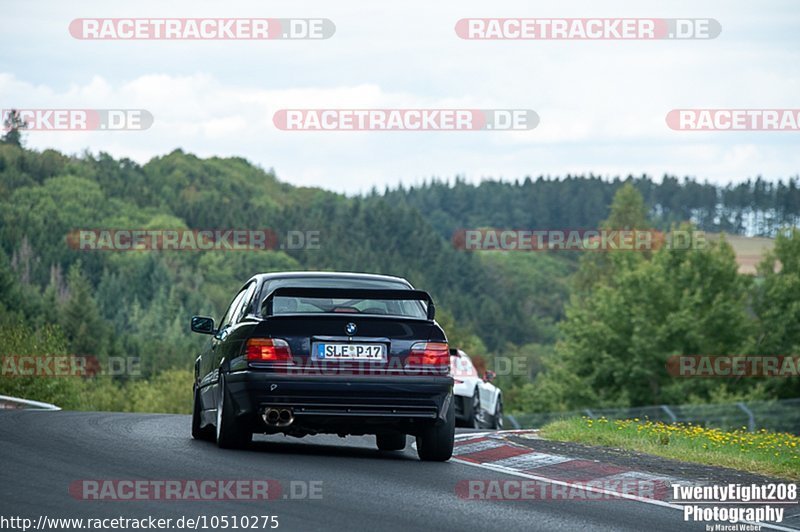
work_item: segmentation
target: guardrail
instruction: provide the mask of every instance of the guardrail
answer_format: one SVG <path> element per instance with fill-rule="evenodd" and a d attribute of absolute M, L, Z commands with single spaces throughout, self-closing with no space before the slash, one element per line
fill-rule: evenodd
<path fill-rule="evenodd" d="M 602 417 L 609 419 L 646 419 L 668 423 L 686 423 L 729 430 L 743 428 L 752 432 L 763 428 L 774 431 L 800 434 L 800 398 L 769 401 L 757 401 L 716 404 L 657 405 L 652 406 L 610 409 L 588 409 L 563 412 L 535 413 L 516 413 L 512 416 L 506 416 L 516 428 L 538 428 L 554 420 L 585 416 L 594 419 Z"/>
<path fill-rule="evenodd" d="M 55 405 L 48 403 L 24 399 L 4 395 L 0 395 L 0 410 L 17 409 L 26 409 L 41 410 L 58 411 L 62 409 Z"/>

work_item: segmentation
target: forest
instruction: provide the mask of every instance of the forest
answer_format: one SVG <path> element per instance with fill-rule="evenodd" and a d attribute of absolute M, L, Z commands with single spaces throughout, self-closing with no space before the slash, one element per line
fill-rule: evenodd
<path fill-rule="evenodd" d="M 75 378 L 39 378 L 0 374 L 0 393 L 59 404 L 66 409 L 188 412 L 191 401 L 191 365 L 204 339 L 189 333 L 190 315 L 221 316 L 235 291 L 254 273 L 287 270 L 342 270 L 399 275 L 432 294 L 437 303 L 437 317 L 453 344 L 495 368 L 513 367 L 514 371 L 498 371 L 509 412 L 546 412 L 591 405 L 618 406 L 794 397 L 800 395 L 797 379 L 675 379 L 664 368 L 673 355 L 796 355 L 800 346 L 800 245 L 795 228 L 800 220 L 800 194 L 797 177 L 785 181 L 760 178 L 724 187 L 675 176 L 602 178 L 597 176 L 536 177 L 512 182 L 433 179 L 426 183 L 351 196 L 283 183 L 274 172 L 239 158 L 200 158 L 179 149 L 141 164 L 102 153 L 69 154 L 25 149 L 19 139 L 5 137 L 0 150 L 0 357 L 67 354 L 94 358 L 102 367 L 117 359 L 136 359 L 136 372 Z M 703 249 L 620 253 L 462 251 L 450 239 L 458 228 L 693 228 L 705 231 L 776 237 L 774 252 L 765 257 L 756 276 L 738 274 L 733 252 L 724 239 Z M 68 245 L 68 235 L 77 229 L 269 229 L 279 235 L 311 231 L 319 235 L 319 244 L 252 251 L 86 251 Z"/>

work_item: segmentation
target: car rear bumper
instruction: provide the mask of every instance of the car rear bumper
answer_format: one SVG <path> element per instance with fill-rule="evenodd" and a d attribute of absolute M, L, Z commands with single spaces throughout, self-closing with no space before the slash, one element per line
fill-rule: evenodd
<path fill-rule="evenodd" d="M 346 434 L 370 434 L 394 430 L 412 434 L 425 427 L 445 422 L 447 410 L 453 407 L 453 378 L 444 376 L 372 376 L 288 375 L 249 370 L 228 373 L 226 377 L 226 387 L 234 406 L 237 417 L 250 424 L 254 432 L 285 432 L 299 435 L 323 432 Z M 262 418 L 262 414 L 268 408 L 291 409 L 294 419 L 290 426 L 278 427 L 268 425 Z"/>

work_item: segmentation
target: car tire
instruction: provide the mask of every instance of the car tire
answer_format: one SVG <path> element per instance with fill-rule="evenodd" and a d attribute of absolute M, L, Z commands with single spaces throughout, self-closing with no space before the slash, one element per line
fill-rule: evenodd
<path fill-rule="evenodd" d="M 376 435 L 376 443 L 379 450 L 384 451 L 399 451 L 405 449 L 406 445 L 406 435 L 402 433 L 382 433 Z"/>
<path fill-rule="evenodd" d="M 497 430 L 502 430 L 504 426 L 503 409 L 502 400 L 502 396 L 499 396 L 496 404 L 493 422 L 493 428 Z"/>
<path fill-rule="evenodd" d="M 454 445 L 455 424 L 454 406 L 451 399 L 446 416 L 446 421 L 441 424 L 431 426 L 426 428 L 416 436 L 417 451 L 421 461 L 447 461 L 452 457 Z"/>
<path fill-rule="evenodd" d="M 195 390 L 193 401 L 193 408 L 191 432 L 193 438 L 198 440 L 211 441 L 214 439 L 214 432 L 210 426 L 201 427 L 201 405 L 199 395 L 199 390 Z"/>
<path fill-rule="evenodd" d="M 468 419 L 468 427 L 471 428 L 477 429 L 481 428 L 481 407 L 479 390 L 476 388 L 474 392 L 473 396 L 471 400 L 470 412 L 470 416 Z"/>
<path fill-rule="evenodd" d="M 216 440 L 218 447 L 225 449 L 236 449 L 245 447 L 252 441 L 252 432 L 242 425 L 241 421 L 236 418 L 233 405 L 226 388 L 224 375 L 220 373 L 219 384 L 219 400 L 217 406 L 216 427 Z"/>

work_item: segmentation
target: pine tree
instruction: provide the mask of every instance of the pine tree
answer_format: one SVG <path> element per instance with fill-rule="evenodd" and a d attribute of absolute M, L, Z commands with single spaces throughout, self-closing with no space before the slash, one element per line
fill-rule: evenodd
<path fill-rule="evenodd" d="M 97 306 L 92 294 L 92 288 L 89 282 L 83 274 L 80 261 L 71 266 L 68 273 L 67 282 L 69 296 L 62 309 L 60 319 L 60 324 L 69 342 L 71 352 L 76 355 L 102 355 L 106 344 L 107 330 L 106 324 L 100 316 Z"/>
<path fill-rule="evenodd" d="M 4 118 L 3 124 L 7 131 L 0 141 L 0 142 L 18 147 L 22 147 L 21 138 L 21 130 L 26 128 L 28 125 L 19 115 L 18 111 L 11 109 Z"/>

